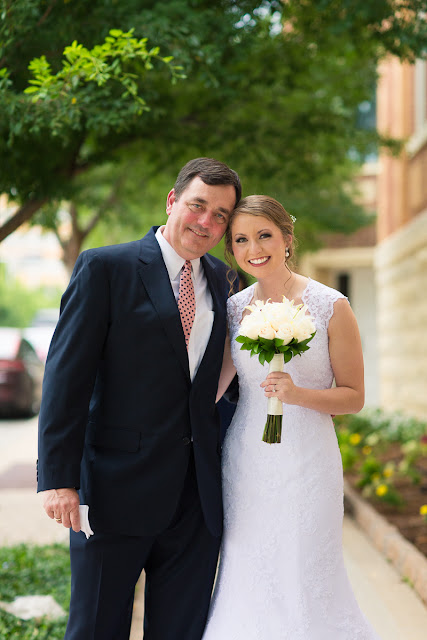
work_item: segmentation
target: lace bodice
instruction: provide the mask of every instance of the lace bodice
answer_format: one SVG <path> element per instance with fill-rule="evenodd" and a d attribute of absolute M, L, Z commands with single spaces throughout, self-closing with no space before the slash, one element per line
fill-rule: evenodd
<path fill-rule="evenodd" d="M 239 378 L 239 403 L 224 440 L 222 459 L 224 514 L 224 533 L 219 571 L 208 623 L 203 640 L 358 640 L 379 640 L 360 612 L 346 575 L 342 556 L 343 480 L 341 458 L 331 416 L 297 406 L 284 405 L 281 443 L 272 445 L 261 442 L 267 411 L 267 400 L 260 385 L 268 373 L 268 364 L 262 365 L 236 342 L 242 315 L 253 296 L 254 285 L 231 297 L 227 304 L 232 356 Z M 285 367 L 297 385 L 324 390 L 332 385 L 333 376 L 328 347 L 328 328 L 335 304 L 344 295 L 310 279 L 302 297 L 316 326 L 316 333 L 307 352 L 293 358 Z"/>

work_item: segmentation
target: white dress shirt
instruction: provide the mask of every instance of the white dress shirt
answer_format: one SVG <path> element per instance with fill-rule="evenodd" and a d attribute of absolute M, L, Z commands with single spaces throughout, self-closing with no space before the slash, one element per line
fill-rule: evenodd
<path fill-rule="evenodd" d="M 188 346 L 189 367 L 191 380 L 193 380 L 204 355 L 212 330 L 214 315 L 212 298 L 204 271 L 199 258 L 191 260 L 192 270 L 192 277 L 195 295 L 195 315 Z M 186 259 L 179 256 L 163 235 L 164 225 L 157 230 L 155 235 L 160 247 L 163 259 L 168 272 L 175 299 L 178 300 L 180 277 Z"/>

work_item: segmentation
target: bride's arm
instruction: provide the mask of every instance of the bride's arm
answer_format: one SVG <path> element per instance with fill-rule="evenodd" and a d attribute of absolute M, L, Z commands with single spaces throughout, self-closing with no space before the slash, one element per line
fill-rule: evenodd
<path fill-rule="evenodd" d="M 236 370 L 233 363 L 231 355 L 231 350 L 230 339 L 227 331 L 226 341 L 225 341 L 222 367 L 219 379 L 217 395 L 216 398 L 216 402 L 218 402 L 228 388 L 234 377 L 236 373 Z"/>
<path fill-rule="evenodd" d="M 261 386 L 265 388 L 265 396 L 270 397 L 277 397 L 283 402 L 330 414 L 356 413 L 361 410 L 364 404 L 364 371 L 362 350 L 359 332 L 355 317 L 347 301 L 340 299 L 334 304 L 334 313 L 330 321 L 328 330 L 329 342 L 329 352 L 336 385 L 329 389 L 308 389 L 294 385 L 291 377 L 285 373 L 275 373 L 269 374 Z M 278 391 L 273 391 L 273 384 Z"/>

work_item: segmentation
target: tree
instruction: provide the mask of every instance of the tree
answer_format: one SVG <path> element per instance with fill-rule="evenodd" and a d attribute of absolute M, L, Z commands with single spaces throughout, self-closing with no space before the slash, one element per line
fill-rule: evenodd
<path fill-rule="evenodd" d="M 0 191 L 11 193 L 21 204 L 21 211 L 29 220 L 45 203 L 73 202 L 77 230 L 92 228 L 103 211 L 112 221 L 116 213 L 144 207 L 145 196 L 129 183 L 125 149 L 132 144 L 133 166 L 140 167 L 141 182 L 148 184 L 157 175 L 162 184 L 189 158 L 200 155 L 216 156 L 238 169 L 243 179 L 245 193 L 262 192 L 277 196 L 298 218 L 298 231 L 306 246 L 313 245 L 323 230 L 351 231 L 367 218 L 354 202 L 347 187 L 357 164 L 350 157 L 364 154 L 378 144 L 392 144 L 372 131 L 360 129 L 357 122 L 357 105 L 372 98 L 378 61 L 389 53 L 412 60 L 422 52 L 426 36 L 426 22 L 418 17 L 427 3 L 414 0 L 379 0 L 375 3 L 361 3 L 357 0 L 289 0 L 285 2 L 181 0 L 162 2 L 127 0 L 121 2 L 72 0 L 60 6 L 53 0 L 20 0 L 5 3 L 1 21 L 2 91 L 0 98 L 0 161 L 7 169 L 0 178 Z M 117 47 L 104 37 L 133 40 L 107 61 L 107 82 L 98 66 L 88 71 L 90 78 L 87 82 L 81 68 L 91 60 L 94 46 Z M 67 44 L 66 56 L 72 56 L 74 68 L 63 71 L 62 52 Z M 53 209 L 42 208 L 45 223 L 56 226 Z M 19 218 L 0 228 L 0 239 L 19 223 Z M 31 78 L 39 82 L 33 95 L 24 92 Z M 176 78 L 185 74 L 188 78 L 170 85 L 170 65 Z M 133 227 L 139 223 L 138 216 L 127 216 Z M 140 58 L 134 56 L 134 47 L 140 47 Z M 85 42 L 85 51 L 72 42 Z M 164 204 L 164 191 L 156 202 Z M 90 212 L 87 203 L 98 203 Z"/>

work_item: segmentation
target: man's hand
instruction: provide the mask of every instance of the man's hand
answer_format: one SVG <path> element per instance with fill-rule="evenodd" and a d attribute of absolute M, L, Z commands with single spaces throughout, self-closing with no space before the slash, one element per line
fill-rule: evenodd
<path fill-rule="evenodd" d="M 46 512 L 49 517 L 57 522 L 67 528 L 71 528 L 76 532 L 80 532 L 80 521 L 79 506 L 80 502 L 78 493 L 76 489 L 68 488 L 62 488 L 58 489 L 53 489 L 42 492 L 43 498 L 43 505 Z"/>

